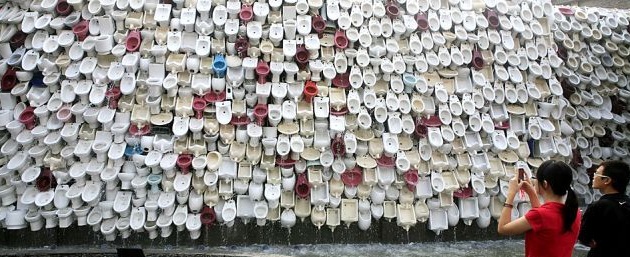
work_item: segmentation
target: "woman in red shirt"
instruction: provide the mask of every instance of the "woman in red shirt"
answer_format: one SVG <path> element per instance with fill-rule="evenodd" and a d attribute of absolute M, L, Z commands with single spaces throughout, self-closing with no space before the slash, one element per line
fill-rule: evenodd
<path fill-rule="evenodd" d="M 562 162 L 550 160 L 541 164 L 536 173 L 538 184 L 537 188 L 545 203 L 541 205 L 536 192 L 529 179 L 525 178 L 521 181 L 517 178 L 513 178 L 510 182 L 507 198 L 499 220 L 498 233 L 505 235 L 516 235 L 525 233 L 525 257 L 570 257 L 578 236 L 580 225 L 580 214 L 576 197 L 570 186 L 572 182 L 572 170 L 568 165 Z M 514 197 L 520 189 L 524 190 L 530 198 L 532 209 L 522 217 L 515 220 L 510 220 Z"/>

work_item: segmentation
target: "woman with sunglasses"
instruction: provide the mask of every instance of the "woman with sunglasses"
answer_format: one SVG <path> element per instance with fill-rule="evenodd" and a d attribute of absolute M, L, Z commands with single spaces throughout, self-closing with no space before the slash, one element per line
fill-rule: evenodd
<path fill-rule="evenodd" d="M 580 224 L 580 215 L 575 194 L 571 188 L 572 178 L 572 170 L 566 163 L 550 160 L 542 163 L 536 172 L 537 188 L 538 193 L 543 198 L 545 203 L 541 205 L 536 191 L 530 181 L 526 178 L 519 182 L 516 177 L 510 180 L 508 194 L 498 223 L 498 233 L 504 235 L 516 235 L 525 233 L 525 257 L 570 257 L 578 235 Z M 515 197 L 519 190 L 524 190 L 528 195 L 533 208 L 523 216 L 515 220 L 511 220 L 511 214 Z"/>
<path fill-rule="evenodd" d="M 593 176 L 592 185 L 593 189 L 597 189 L 603 194 L 600 200 L 591 204 L 587 209 L 582 220 L 582 227 L 579 237 L 580 243 L 592 247 L 587 257 L 597 257 L 601 256 L 612 257 L 625 257 L 630 256 L 630 198 L 625 194 L 627 185 L 630 180 L 630 168 L 628 164 L 622 161 L 613 160 L 604 162 L 599 166 Z"/>

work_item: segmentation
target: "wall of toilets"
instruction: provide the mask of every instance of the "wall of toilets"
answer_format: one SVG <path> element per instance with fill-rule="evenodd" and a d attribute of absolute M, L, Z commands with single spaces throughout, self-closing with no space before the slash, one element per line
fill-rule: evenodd
<path fill-rule="evenodd" d="M 438 234 L 459 222 L 484 228 L 500 215 L 509 180 L 522 169 L 530 176 L 545 159 L 568 161 L 574 169 L 573 187 L 584 205 L 600 197 L 589 188 L 588 169 L 607 159 L 628 159 L 630 114 L 626 109 L 630 94 L 630 31 L 628 10 L 552 6 L 549 0 L 266 0 L 89 0 L 1 0 L 0 15 L 0 203 L 0 226 L 8 230 L 90 226 L 110 241 L 146 231 L 151 239 L 170 236 L 174 230 L 189 230 L 191 239 L 198 239 L 204 225 L 232 226 L 236 222 L 255 222 L 260 227 L 276 221 L 289 229 L 298 222 L 311 222 L 314 229 L 356 223 L 363 231 L 380 218 L 394 221 L 404 229 L 422 225 Z M 518 196 L 511 217 L 520 217 L 531 208 L 526 196 Z"/>

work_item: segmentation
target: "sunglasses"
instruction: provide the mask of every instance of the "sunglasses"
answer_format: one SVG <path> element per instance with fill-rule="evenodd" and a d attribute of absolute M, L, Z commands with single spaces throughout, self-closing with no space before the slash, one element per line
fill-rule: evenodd
<path fill-rule="evenodd" d="M 593 176 L 596 177 L 607 178 L 611 178 L 608 176 L 597 173 L 593 173 Z"/>

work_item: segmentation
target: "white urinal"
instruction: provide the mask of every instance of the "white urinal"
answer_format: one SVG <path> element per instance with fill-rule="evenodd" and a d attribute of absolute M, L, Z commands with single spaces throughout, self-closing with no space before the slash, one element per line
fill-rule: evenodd
<path fill-rule="evenodd" d="M 415 214 L 418 221 L 423 223 L 427 221 L 429 217 L 429 208 L 425 202 L 424 200 L 420 200 L 415 202 L 414 208 Z"/>
<path fill-rule="evenodd" d="M 364 230 L 362 231 L 367 231 L 371 225 L 372 217 L 370 210 L 367 211 L 358 213 L 358 225 L 359 229 Z"/>
<path fill-rule="evenodd" d="M 281 193 L 281 189 L 279 184 L 271 184 L 267 183 L 266 185 L 265 183 L 265 188 L 264 192 L 265 198 L 268 202 L 270 208 L 274 208 L 278 206 L 279 204 L 280 197 Z"/>
<path fill-rule="evenodd" d="M 256 201 L 254 204 L 254 208 L 253 210 L 255 219 L 256 217 L 257 226 L 264 226 L 266 223 L 267 217 L 269 210 L 268 206 L 266 201 L 262 200 L 264 201 Z"/>
<path fill-rule="evenodd" d="M 490 219 L 491 215 L 490 214 L 490 210 L 486 208 L 484 208 L 479 210 L 479 216 L 477 219 L 477 226 L 482 229 L 486 228 L 488 227 L 490 223 Z"/>
<path fill-rule="evenodd" d="M 322 207 L 313 206 L 311 213 L 311 217 L 310 218 L 312 223 L 319 229 L 324 225 L 327 219 L 326 214 L 326 209 Z"/>
<path fill-rule="evenodd" d="M 459 221 L 460 217 L 460 211 L 456 204 L 455 206 L 454 204 L 446 208 L 447 211 L 448 221 L 449 226 L 452 227 L 456 226 Z"/>
<path fill-rule="evenodd" d="M 460 198 L 459 201 L 459 206 L 460 216 L 463 221 L 466 225 L 471 225 L 473 220 L 479 217 L 479 207 L 478 198 L 476 197 L 469 197 L 471 198 L 466 198 L 464 199 Z"/>
<path fill-rule="evenodd" d="M 398 204 L 396 213 L 397 213 L 397 225 L 404 228 L 404 229 L 408 231 L 410 227 L 414 226 L 417 222 L 417 220 L 414 206 L 410 204 Z"/>
<path fill-rule="evenodd" d="M 190 239 L 195 240 L 199 238 L 201 234 L 201 226 L 202 224 L 200 218 L 200 214 L 188 214 L 187 217 L 186 223 L 186 227 L 190 234 Z"/>
<path fill-rule="evenodd" d="M 443 209 L 439 208 L 440 209 L 430 209 L 429 212 L 429 230 L 431 230 L 437 234 L 438 235 L 444 230 L 448 229 L 448 218 L 447 211 Z"/>
<path fill-rule="evenodd" d="M 236 216 L 240 218 L 243 222 L 245 224 L 247 224 L 249 220 L 255 217 L 254 207 L 255 209 L 254 202 L 246 195 L 238 195 L 237 197 L 236 208 Z"/>
<path fill-rule="evenodd" d="M 229 227 L 233 225 L 237 214 L 237 209 L 235 201 L 230 199 L 231 200 L 226 201 L 221 212 L 221 215 L 223 219 L 224 224 L 225 224 Z"/>
<path fill-rule="evenodd" d="M 317 207 L 322 208 L 329 203 L 330 199 L 329 191 L 329 187 L 328 183 L 324 183 L 321 185 L 316 187 L 312 187 L 310 191 L 310 195 L 311 203 L 314 207 Z"/>
<path fill-rule="evenodd" d="M 201 210 L 203 206 L 203 194 L 198 194 L 196 190 L 192 190 L 189 194 L 188 201 L 188 205 L 190 212 L 195 213 L 199 213 Z"/>

